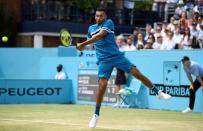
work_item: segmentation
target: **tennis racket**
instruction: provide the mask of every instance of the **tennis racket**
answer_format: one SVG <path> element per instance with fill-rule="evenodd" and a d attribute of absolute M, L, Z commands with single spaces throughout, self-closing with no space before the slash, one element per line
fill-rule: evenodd
<path fill-rule="evenodd" d="M 72 46 L 70 45 L 75 46 L 76 46 L 76 43 L 75 42 L 71 42 L 73 41 L 72 37 L 70 33 L 67 29 L 63 28 L 62 30 L 61 28 L 60 35 L 60 40 L 63 45 L 67 47 Z M 83 54 L 83 52 L 80 52 L 79 56 L 82 56 Z"/>
<path fill-rule="evenodd" d="M 67 47 L 71 46 L 72 44 L 72 37 L 70 33 L 67 29 L 61 29 L 60 34 L 60 40 L 63 45 Z"/>

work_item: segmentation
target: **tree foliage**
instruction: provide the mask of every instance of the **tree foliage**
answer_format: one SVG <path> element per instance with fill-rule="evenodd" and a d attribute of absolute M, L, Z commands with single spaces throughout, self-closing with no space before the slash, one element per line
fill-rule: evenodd
<path fill-rule="evenodd" d="M 79 8 L 82 9 L 86 10 L 87 9 L 91 9 L 95 8 L 99 6 L 99 2 L 101 1 L 97 0 L 66 0 L 66 3 L 70 5 L 74 5 Z"/>
<path fill-rule="evenodd" d="M 144 0 L 140 1 L 135 1 L 135 8 L 134 9 L 138 11 L 151 11 L 152 8 L 153 0 Z"/>

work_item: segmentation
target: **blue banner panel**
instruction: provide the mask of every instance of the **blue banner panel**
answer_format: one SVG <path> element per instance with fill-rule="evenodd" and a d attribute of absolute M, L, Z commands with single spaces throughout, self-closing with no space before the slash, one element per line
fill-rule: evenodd
<path fill-rule="evenodd" d="M 152 81 L 157 88 L 173 96 L 171 100 L 166 101 L 158 99 L 155 95 L 153 91 L 149 90 L 142 82 L 139 87 L 136 80 L 133 85 L 134 78 L 130 81 L 128 81 L 128 85 L 124 86 L 125 88 L 129 88 L 135 92 L 125 100 L 132 106 L 140 108 L 160 109 L 169 110 L 175 110 L 180 111 L 184 109 L 188 106 L 189 100 L 189 81 L 183 69 L 181 62 L 182 57 L 185 55 L 189 56 L 192 60 L 197 62 L 203 65 L 203 50 L 174 50 L 170 51 L 156 50 L 144 50 L 140 51 L 125 52 L 125 56 L 147 77 Z M 96 60 L 95 52 L 91 51 L 84 51 L 82 56 L 80 57 L 79 66 L 79 80 L 81 80 L 78 87 L 78 97 L 77 102 L 79 103 L 86 102 L 83 104 L 95 104 L 93 97 L 89 97 L 92 92 L 96 90 L 96 84 L 97 80 L 95 79 L 92 81 L 92 71 L 97 72 L 98 68 L 96 64 L 97 58 Z M 194 110 L 196 112 L 203 112 L 203 104 L 202 100 L 203 96 L 202 87 L 196 93 L 196 98 Z M 85 77 L 81 76 L 85 74 Z M 84 85 L 87 84 L 88 86 Z"/>
<path fill-rule="evenodd" d="M 4 79 L 0 80 L 0 103 L 3 104 L 25 104 L 44 103 L 56 104 L 63 103 L 71 103 L 72 80 L 50 80 L 46 79 L 42 80 L 36 79 L 8 79 L 2 80 Z"/>

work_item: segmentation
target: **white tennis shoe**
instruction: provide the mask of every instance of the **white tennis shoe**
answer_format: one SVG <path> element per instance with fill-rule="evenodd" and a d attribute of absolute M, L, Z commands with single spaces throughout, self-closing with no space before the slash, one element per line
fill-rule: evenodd
<path fill-rule="evenodd" d="M 158 96 L 159 99 L 168 100 L 171 98 L 171 95 L 165 93 L 161 91 L 159 91 L 157 96 Z"/>
<path fill-rule="evenodd" d="M 193 112 L 188 106 L 186 109 L 182 111 L 182 113 L 186 113 Z"/>
<path fill-rule="evenodd" d="M 120 103 L 118 102 L 112 106 L 115 108 L 116 108 L 120 106 Z"/>
<path fill-rule="evenodd" d="M 95 128 L 99 119 L 99 116 L 96 114 L 95 113 L 89 123 L 89 128 Z"/>

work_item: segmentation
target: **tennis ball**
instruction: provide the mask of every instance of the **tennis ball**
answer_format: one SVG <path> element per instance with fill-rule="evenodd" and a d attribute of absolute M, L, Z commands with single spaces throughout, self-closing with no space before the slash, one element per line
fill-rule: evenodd
<path fill-rule="evenodd" d="M 8 37 L 7 36 L 3 36 L 2 38 L 2 42 L 7 42 L 8 41 Z"/>

